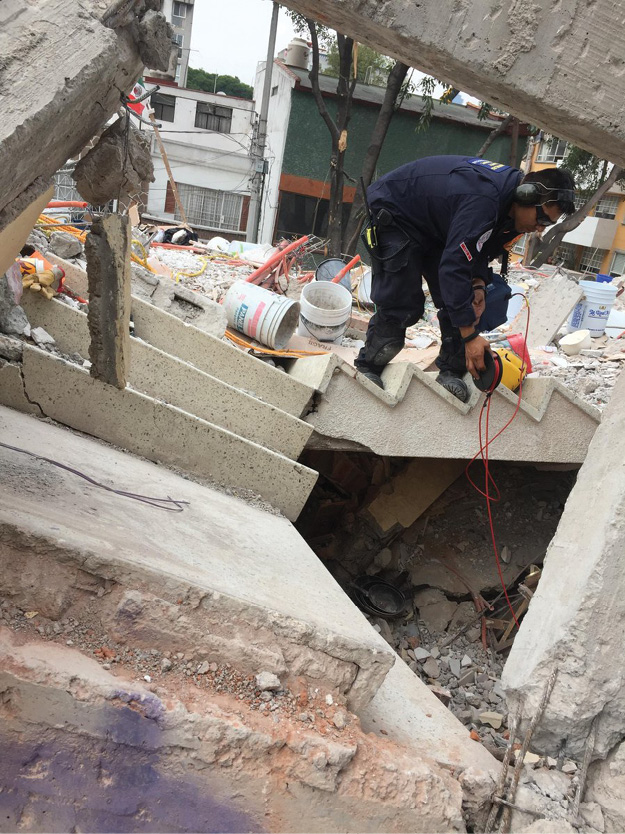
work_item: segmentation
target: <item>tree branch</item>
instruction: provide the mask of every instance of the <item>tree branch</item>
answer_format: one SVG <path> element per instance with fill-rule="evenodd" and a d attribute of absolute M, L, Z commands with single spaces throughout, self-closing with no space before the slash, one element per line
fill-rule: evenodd
<path fill-rule="evenodd" d="M 511 123 L 514 117 L 508 114 L 498 127 L 493 129 L 476 155 L 480 159 L 486 152 L 495 139 L 505 131 Z"/>
<path fill-rule="evenodd" d="M 583 206 L 551 229 L 544 235 L 537 252 L 531 258 L 531 267 L 540 267 L 553 253 L 560 244 L 565 234 L 577 228 L 587 216 L 590 211 L 617 180 L 624 170 L 615 165 L 606 179 L 592 195 Z"/>
<path fill-rule="evenodd" d="M 315 22 L 307 17 L 306 22 L 310 31 L 312 47 L 312 65 L 309 75 L 312 92 L 320 114 L 326 124 L 331 135 L 333 147 L 338 143 L 340 132 L 337 126 L 329 114 L 321 93 L 319 83 L 319 47 L 318 36 Z"/>

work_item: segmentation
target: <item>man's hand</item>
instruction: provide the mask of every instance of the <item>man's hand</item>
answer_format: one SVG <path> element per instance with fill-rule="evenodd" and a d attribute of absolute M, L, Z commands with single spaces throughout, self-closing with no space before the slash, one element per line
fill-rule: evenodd
<path fill-rule="evenodd" d="M 480 336 L 478 336 L 465 344 L 465 358 L 467 370 L 471 375 L 475 379 L 479 378 L 479 372 L 485 370 L 484 351 L 490 351 L 490 346 L 488 341 Z M 474 327 L 460 327 L 460 333 L 463 338 L 467 337 L 474 331 Z"/>
<path fill-rule="evenodd" d="M 485 304 L 486 294 L 485 288 L 482 284 L 474 287 L 474 295 L 472 305 L 475 315 L 475 324 L 478 323 L 485 309 L 486 303 Z"/>

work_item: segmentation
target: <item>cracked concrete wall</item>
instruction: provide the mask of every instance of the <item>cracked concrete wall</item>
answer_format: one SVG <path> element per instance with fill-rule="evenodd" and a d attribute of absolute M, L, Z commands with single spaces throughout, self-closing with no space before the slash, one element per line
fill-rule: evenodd
<path fill-rule="evenodd" d="M 600 156 L 625 166 L 625 9 L 613 0 L 575 0 L 553 3 L 542 0 L 486 0 L 477 4 L 466 0 L 443 0 L 437 3 L 414 3 L 403 0 L 287 0 L 285 5 L 381 51 L 495 105 L 532 124 L 537 125 Z"/>
<path fill-rule="evenodd" d="M 625 669 L 621 661 L 625 652 L 625 636 L 622 627 L 625 616 L 625 577 L 622 560 L 625 541 L 625 375 L 621 375 L 604 416 L 588 449 L 588 453 L 566 505 L 557 530 L 548 550 L 540 583 L 511 650 L 502 678 L 512 711 L 520 700 L 527 720 L 534 714 L 546 682 L 554 669 L 558 669 L 556 683 L 544 715 L 532 739 L 533 748 L 557 756 L 563 749 L 566 755 L 581 756 L 593 722 L 597 718 L 594 757 L 603 757 L 625 737 Z"/>
<path fill-rule="evenodd" d="M 0 88 L 3 92 L 3 117 L 0 123 L 0 169 L 11 174 L 0 178 L 0 230 L 48 188 L 52 176 L 69 158 L 78 154 L 119 107 L 121 94 L 129 91 L 140 74 L 149 55 L 152 67 L 166 46 L 169 57 L 168 29 L 155 24 L 154 0 L 137 0 L 128 4 L 112 4 L 103 0 L 84 0 L 79 3 L 62 0 L 34 0 L 27 4 L 17 0 L 4 0 L 0 5 Z"/>

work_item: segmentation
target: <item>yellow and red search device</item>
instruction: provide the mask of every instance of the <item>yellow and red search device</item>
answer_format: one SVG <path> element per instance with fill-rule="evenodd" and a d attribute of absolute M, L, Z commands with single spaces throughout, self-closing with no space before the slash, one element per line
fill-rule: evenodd
<path fill-rule="evenodd" d="M 493 391 L 501 384 L 512 391 L 516 391 L 527 374 L 528 370 L 527 366 L 521 358 L 509 348 L 500 347 L 491 352 L 484 352 L 485 369 L 474 383 L 479 390 L 487 393 Z"/>

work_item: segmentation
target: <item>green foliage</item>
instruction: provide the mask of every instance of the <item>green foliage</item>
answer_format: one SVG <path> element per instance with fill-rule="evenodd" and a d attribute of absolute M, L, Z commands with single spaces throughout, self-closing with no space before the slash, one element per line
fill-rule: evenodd
<path fill-rule="evenodd" d="M 610 168 L 607 162 L 598 158 L 589 152 L 575 146 L 568 145 L 566 155 L 561 165 L 571 171 L 577 186 L 578 193 L 586 199 L 592 195 L 608 176 Z M 625 174 L 621 174 L 616 181 L 622 183 Z"/>
<path fill-rule="evenodd" d="M 310 31 L 307 19 L 302 13 L 282 7 L 291 21 L 297 34 L 308 40 Z M 333 42 L 336 43 L 334 33 L 324 25 L 315 21 L 314 24 L 321 49 L 328 50 Z"/>
<path fill-rule="evenodd" d="M 209 73 L 202 69 L 196 69 L 189 67 L 188 72 L 187 83 L 188 88 L 200 90 L 208 92 L 222 92 L 228 95 L 235 96 L 251 100 L 253 97 L 253 88 L 249 85 L 242 82 L 239 78 L 228 75 L 222 75 L 214 73 Z"/>
<path fill-rule="evenodd" d="M 420 117 L 415 130 L 417 133 L 425 131 L 429 128 L 434 108 L 434 101 L 433 96 L 436 85 L 442 83 L 431 76 L 424 76 L 419 83 L 419 88 L 421 91 L 421 97 L 423 105 L 423 112 Z"/>
<path fill-rule="evenodd" d="M 359 44 L 357 55 L 357 82 L 366 83 L 378 86 L 385 86 L 390 71 L 394 65 L 393 61 L 365 45 Z M 324 75 L 339 78 L 340 59 L 337 42 L 333 40 L 327 53 L 327 66 L 323 71 Z"/>

